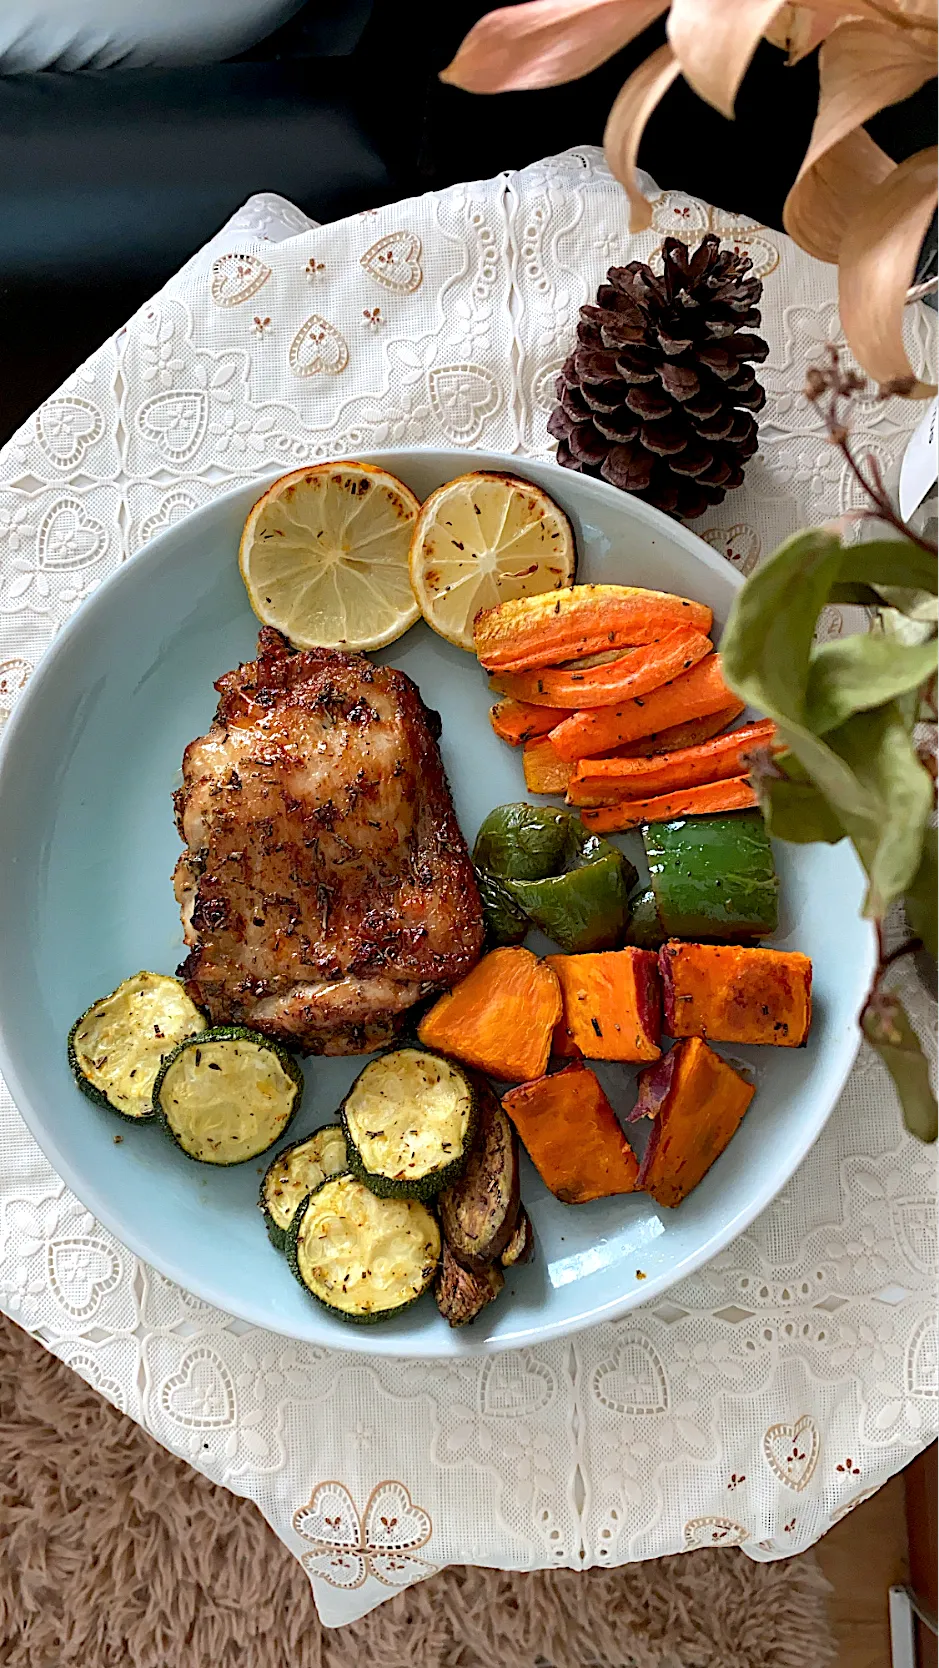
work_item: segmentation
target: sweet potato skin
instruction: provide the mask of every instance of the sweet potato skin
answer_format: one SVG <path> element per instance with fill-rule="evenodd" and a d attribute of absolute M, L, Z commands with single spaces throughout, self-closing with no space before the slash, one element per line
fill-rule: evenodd
<path fill-rule="evenodd" d="M 563 997 L 563 1019 L 554 1036 L 553 1051 L 560 1055 L 579 1053 L 587 1058 L 637 1062 L 650 1062 L 660 1057 L 661 1013 L 658 973 L 655 952 L 634 948 L 545 958 L 557 975 Z"/>
<path fill-rule="evenodd" d="M 572 761 L 606 754 L 643 736 L 688 720 L 707 715 L 731 704 L 733 698 L 722 677 L 719 654 L 711 653 L 688 670 L 645 695 L 611 706 L 575 712 L 550 732 L 553 745 L 561 757 Z"/>
<path fill-rule="evenodd" d="M 614 585 L 577 585 L 570 589 L 511 601 L 479 612 L 474 623 L 475 648 L 480 663 L 488 670 L 515 672 L 557 664 L 607 650 L 649 643 L 664 631 L 681 625 L 708 634 L 714 617 L 707 605 L 662 592 Z"/>
<path fill-rule="evenodd" d="M 654 1111 L 654 1123 L 638 1177 L 638 1186 L 663 1206 L 673 1209 L 695 1188 L 734 1135 L 756 1091 L 733 1068 L 696 1036 L 677 1043 L 666 1059 L 671 1067 L 666 1084 L 661 1063 L 640 1074 L 638 1111 L 644 1105 L 642 1116 Z M 643 1079 L 655 1073 L 662 1080 L 648 1095 Z"/>
<path fill-rule="evenodd" d="M 564 1203 L 575 1204 L 635 1190 L 639 1166 L 594 1072 L 577 1063 L 549 1076 L 521 1085 L 503 1097 L 503 1105 L 547 1188 Z"/>
<path fill-rule="evenodd" d="M 812 1016 L 812 962 L 804 953 L 723 945 L 689 944 L 672 938 L 658 952 L 663 991 L 665 1031 L 674 1038 L 705 1037 L 715 1041 L 799 1047 L 807 1042 Z"/>
<path fill-rule="evenodd" d="M 563 1011 L 560 988 L 555 971 L 526 949 L 519 946 L 494 949 L 451 991 L 442 996 L 424 1016 L 418 1027 L 418 1038 L 425 1046 L 439 1050 L 504 1082 L 520 1082 L 540 1076 L 547 1066 L 553 1033 Z"/>
<path fill-rule="evenodd" d="M 581 821 L 596 834 L 622 832 L 647 823 L 668 821 L 683 816 L 706 815 L 753 808 L 758 804 L 758 797 L 748 776 L 738 776 L 725 781 L 711 782 L 649 798 L 621 799 L 617 802 L 580 810 Z"/>

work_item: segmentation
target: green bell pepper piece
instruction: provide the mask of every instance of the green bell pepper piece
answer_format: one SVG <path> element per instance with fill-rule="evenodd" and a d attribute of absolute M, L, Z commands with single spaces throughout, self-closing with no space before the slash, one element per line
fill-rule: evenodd
<path fill-rule="evenodd" d="M 612 948 L 622 942 L 629 920 L 629 894 L 636 881 L 636 870 L 613 844 L 585 830 L 577 819 L 564 810 L 518 804 L 499 807 L 483 822 L 474 851 L 474 860 L 496 878 L 530 921 L 569 954 Z"/>
<path fill-rule="evenodd" d="M 643 838 L 658 915 L 666 936 L 692 940 L 709 939 L 738 942 L 775 932 L 777 924 L 779 886 L 770 840 L 760 811 L 746 811 L 722 815 L 681 818 L 644 827 Z"/>
<path fill-rule="evenodd" d="M 571 819 L 568 812 L 553 807 L 537 807 L 522 803 L 512 803 L 495 808 L 485 819 L 478 832 L 473 854 L 475 864 L 504 880 L 537 880 L 557 871 L 567 852 Z"/>
<path fill-rule="evenodd" d="M 666 935 L 659 917 L 654 890 L 650 885 L 632 898 L 628 937 L 628 942 L 631 946 L 646 949 L 656 950 L 664 943 Z"/>
<path fill-rule="evenodd" d="M 493 946 L 516 945 L 523 940 L 529 929 L 528 918 L 513 898 L 499 878 L 487 870 L 477 867 L 476 877 L 487 930 L 487 942 Z"/>

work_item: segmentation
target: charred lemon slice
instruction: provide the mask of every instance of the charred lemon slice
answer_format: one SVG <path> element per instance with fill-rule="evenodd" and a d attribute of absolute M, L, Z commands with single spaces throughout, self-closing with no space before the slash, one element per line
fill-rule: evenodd
<path fill-rule="evenodd" d="M 409 583 L 408 556 L 412 532 L 420 511 L 420 502 L 400 480 L 379 468 L 355 462 L 316 465 L 288 474 L 276 481 L 251 509 L 242 534 L 239 555 L 240 569 L 253 611 L 264 624 L 277 628 L 298 650 L 320 646 L 359 651 L 379 648 L 396 640 L 420 617 Z"/>
<path fill-rule="evenodd" d="M 547 494 L 530 482 L 508 475 L 474 472 L 438 488 L 426 501 L 414 529 L 410 552 L 410 581 L 424 620 L 443 637 L 467 651 L 473 652 L 473 621 L 479 611 L 508 601 L 571 586 L 577 562 L 574 537 L 568 518 Z"/>

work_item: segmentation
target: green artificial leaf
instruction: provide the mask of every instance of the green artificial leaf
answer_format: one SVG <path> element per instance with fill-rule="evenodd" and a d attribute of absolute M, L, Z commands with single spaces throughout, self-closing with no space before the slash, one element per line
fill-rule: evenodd
<path fill-rule="evenodd" d="M 906 1127 L 923 1142 L 935 1142 L 937 1135 L 937 1104 L 930 1084 L 928 1063 L 900 1000 L 895 993 L 878 989 L 871 995 L 861 1017 L 862 1032 L 891 1075 L 899 1097 Z"/>
<path fill-rule="evenodd" d="M 939 916 L 939 901 L 937 897 L 937 868 L 937 829 L 933 827 L 926 830 L 920 864 L 915 876 L 905 893 L 904 901 L 907 921 L 912 932 L 921 939 L 924 946 L 934 959 L 939 958 L 939 944 L 937 940 L 937 920 Z"/>
<path fill-rule="evenodd" d="M 872 592 L 876 601 L 884 603 L 911 619 L 935 626 L 939 618 L 939 599 L 928 591 L 896 586 L 880 586 L 876 592 Z"/>
<path fill-rule="evenodd" d="M 806 693 L 806 724 L 819 736 L 840 725 L 853 714 L 879 706 L 918 688 L 936 670 L 936 645 L 931 641 L 908 645 L 889 636 L 855 635 L 829 641 L 816 647 L 812 653 Z"/>
<path fill-rule="evenodd" d="M 836 581 L 831 588 L 828 599 L 829 603 L 839 605 L 854 605 L 872 608 L 876 608 L 882 605 L 882 594 L 870 586 L 850 581 L 846 582 Z"/>
<path fill-rule="evenodd" d="M 750 775 L 759 796 L 762 813 L 772 836 L 793 843 L 837 843 L 845 837 L 845 830 L 828 801 L 815 785 L 796 756 L 790 752 L 771 757 L 771 768 Z"/>
<path fill-rule="evenodd" d="M 933 781 L 920 762 L 901 711 L 894 702 L 874 710 L 856 714 L 826 738 L 832 750 L 848 765 L 859 787 L 863 789 L 874 813 L 842 810 L 842 819 L 868 873 L 869 887 L 864 913 L 879 919 L 911 883 L 920 864 L 924 839 L 933 806 Z"/>
<path fill-rule="evenodd" d="M 783 778 L 762 781 L 758 790 L 761 808 L 771 834 L 775 837 L 793 843 L 837 843 L 845 837 L 845 830 L 826 798 L 811 782 L 796 782 Z"/>
<path fill-rule="evenodd" d="M 792 537 L 751 575 L 736 598 L 720 646 L 724 676 L 740 696 L 775 719 L 802 723 L 805 693 L 817 619 L 839 574 L 845 551 L 835 533 L 815 528 Z"/>
<path fill-rule="evenodd" d="M 939 567 L 935 556 L 906 538 L 883 538 L 842 548 L 842 560 L 837 578 L 842 582 L 853 582 L 878 588 L 893 586 L 925 591 L 933 595 L 939 591 Z"/>
<path fill-rule="evenodd" d="M 791 750 L 855 846 L 870 880 L 864 914 L 878 918 L 911 882 L 918 867 L 932 800 L 931 781 L 913 751 L 906 715 L 894 701 L 869 712 L 857 712 L 823 737 L 816 734 L 807 698 L 814 660 L 813 639 L 817 618 L 836 580 L 868 582 L 869 571 L 853 571 L 886 559 L 884 551 L 921 578 L 925 554 L 905 541 L 882 541 L 845 550 L 832 532 L 819 528 L 792 537 L 749 580 L 737 598 L 720 647 L 725 677 L 738 694 L 777 723 L 779 739 Z"/>

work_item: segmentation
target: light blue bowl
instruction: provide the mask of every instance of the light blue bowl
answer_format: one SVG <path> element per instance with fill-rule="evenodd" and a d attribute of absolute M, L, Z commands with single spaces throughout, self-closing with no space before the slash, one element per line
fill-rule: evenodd
<path fill-rule="evenodd" d="M 335 1320 L 308 1298 L 268 1243 L 255 1200 L 265 1161 L 221 1171 L 189 1161 L 154 1127 L 133 1128 L 87 1102 L 70 1079 L 65 1046 L 70 1024 L 92 1001 L 141 967 L 173 973 L 184 952 L 170 877 L 180 849 L 170 804 L 185 744 L 208 727 L 215 709 L 214 678 L 253 654 L 258 630 L 239 577 L 236 553 L 243 520 L 266 481 L 225 494 L 158 538 L 99 588 L 50 647 L 10 722 L 0 760 L 0 1066 L 21 1113 L 55 1168 L 88 1208 L 137 1254 L 196 1294 L 245 1320 L 324 1345 L 394 1355 L 445 1356 L 515 1347 L 583 1327 L 652 1298 L 714 1255 L 771 1201 L 817 1138 L 841 1090 L 857 1049 L 857 1015 L 875 961 L 871 928 L 859 919 L 863 877 L 848 846 L 779 847 L 783 915 L 776 943 L 814 958 L 815 1022 L 806 1050 L 734 1049 L 754 1066 L 758 1092 L 738 1134 L 700 1186 L 677 1211 L 662 1210 L 641 1195 L 572 1208 L 557 1203 L 526 1163 L 522 1192 L 536 1229 L 537 1259 L 509 1277 L 504 1294 L 469 1331 L 452 1332 L 427 1300 L 394 1323 L 361 1330 Z M 710 603 L 722 624 L 741 581 L 733 569 L 692 533 L 639 501 L 553 465 L 447 451 L 375 454 L 420 495 L 470 468 L 520 469 L 548 489 L 572 517 L 581 556 L 579 578 L 671 589 Z M 491 806 L 525 796 L 519 756 L 494 739 L 488 723 L 489 691 L 476 662 L 420 625 L 381 656 L 408 671 L 443 718 L 442 747 L 462 828 L 470 842 Z M 290 1138 L 329 1120 L 362 1060 L 308 1061 L 304 1104 Z M 633 1105 L 632 1070 L 614 1065 L 599 1072 L 620 1112 Z"/>

